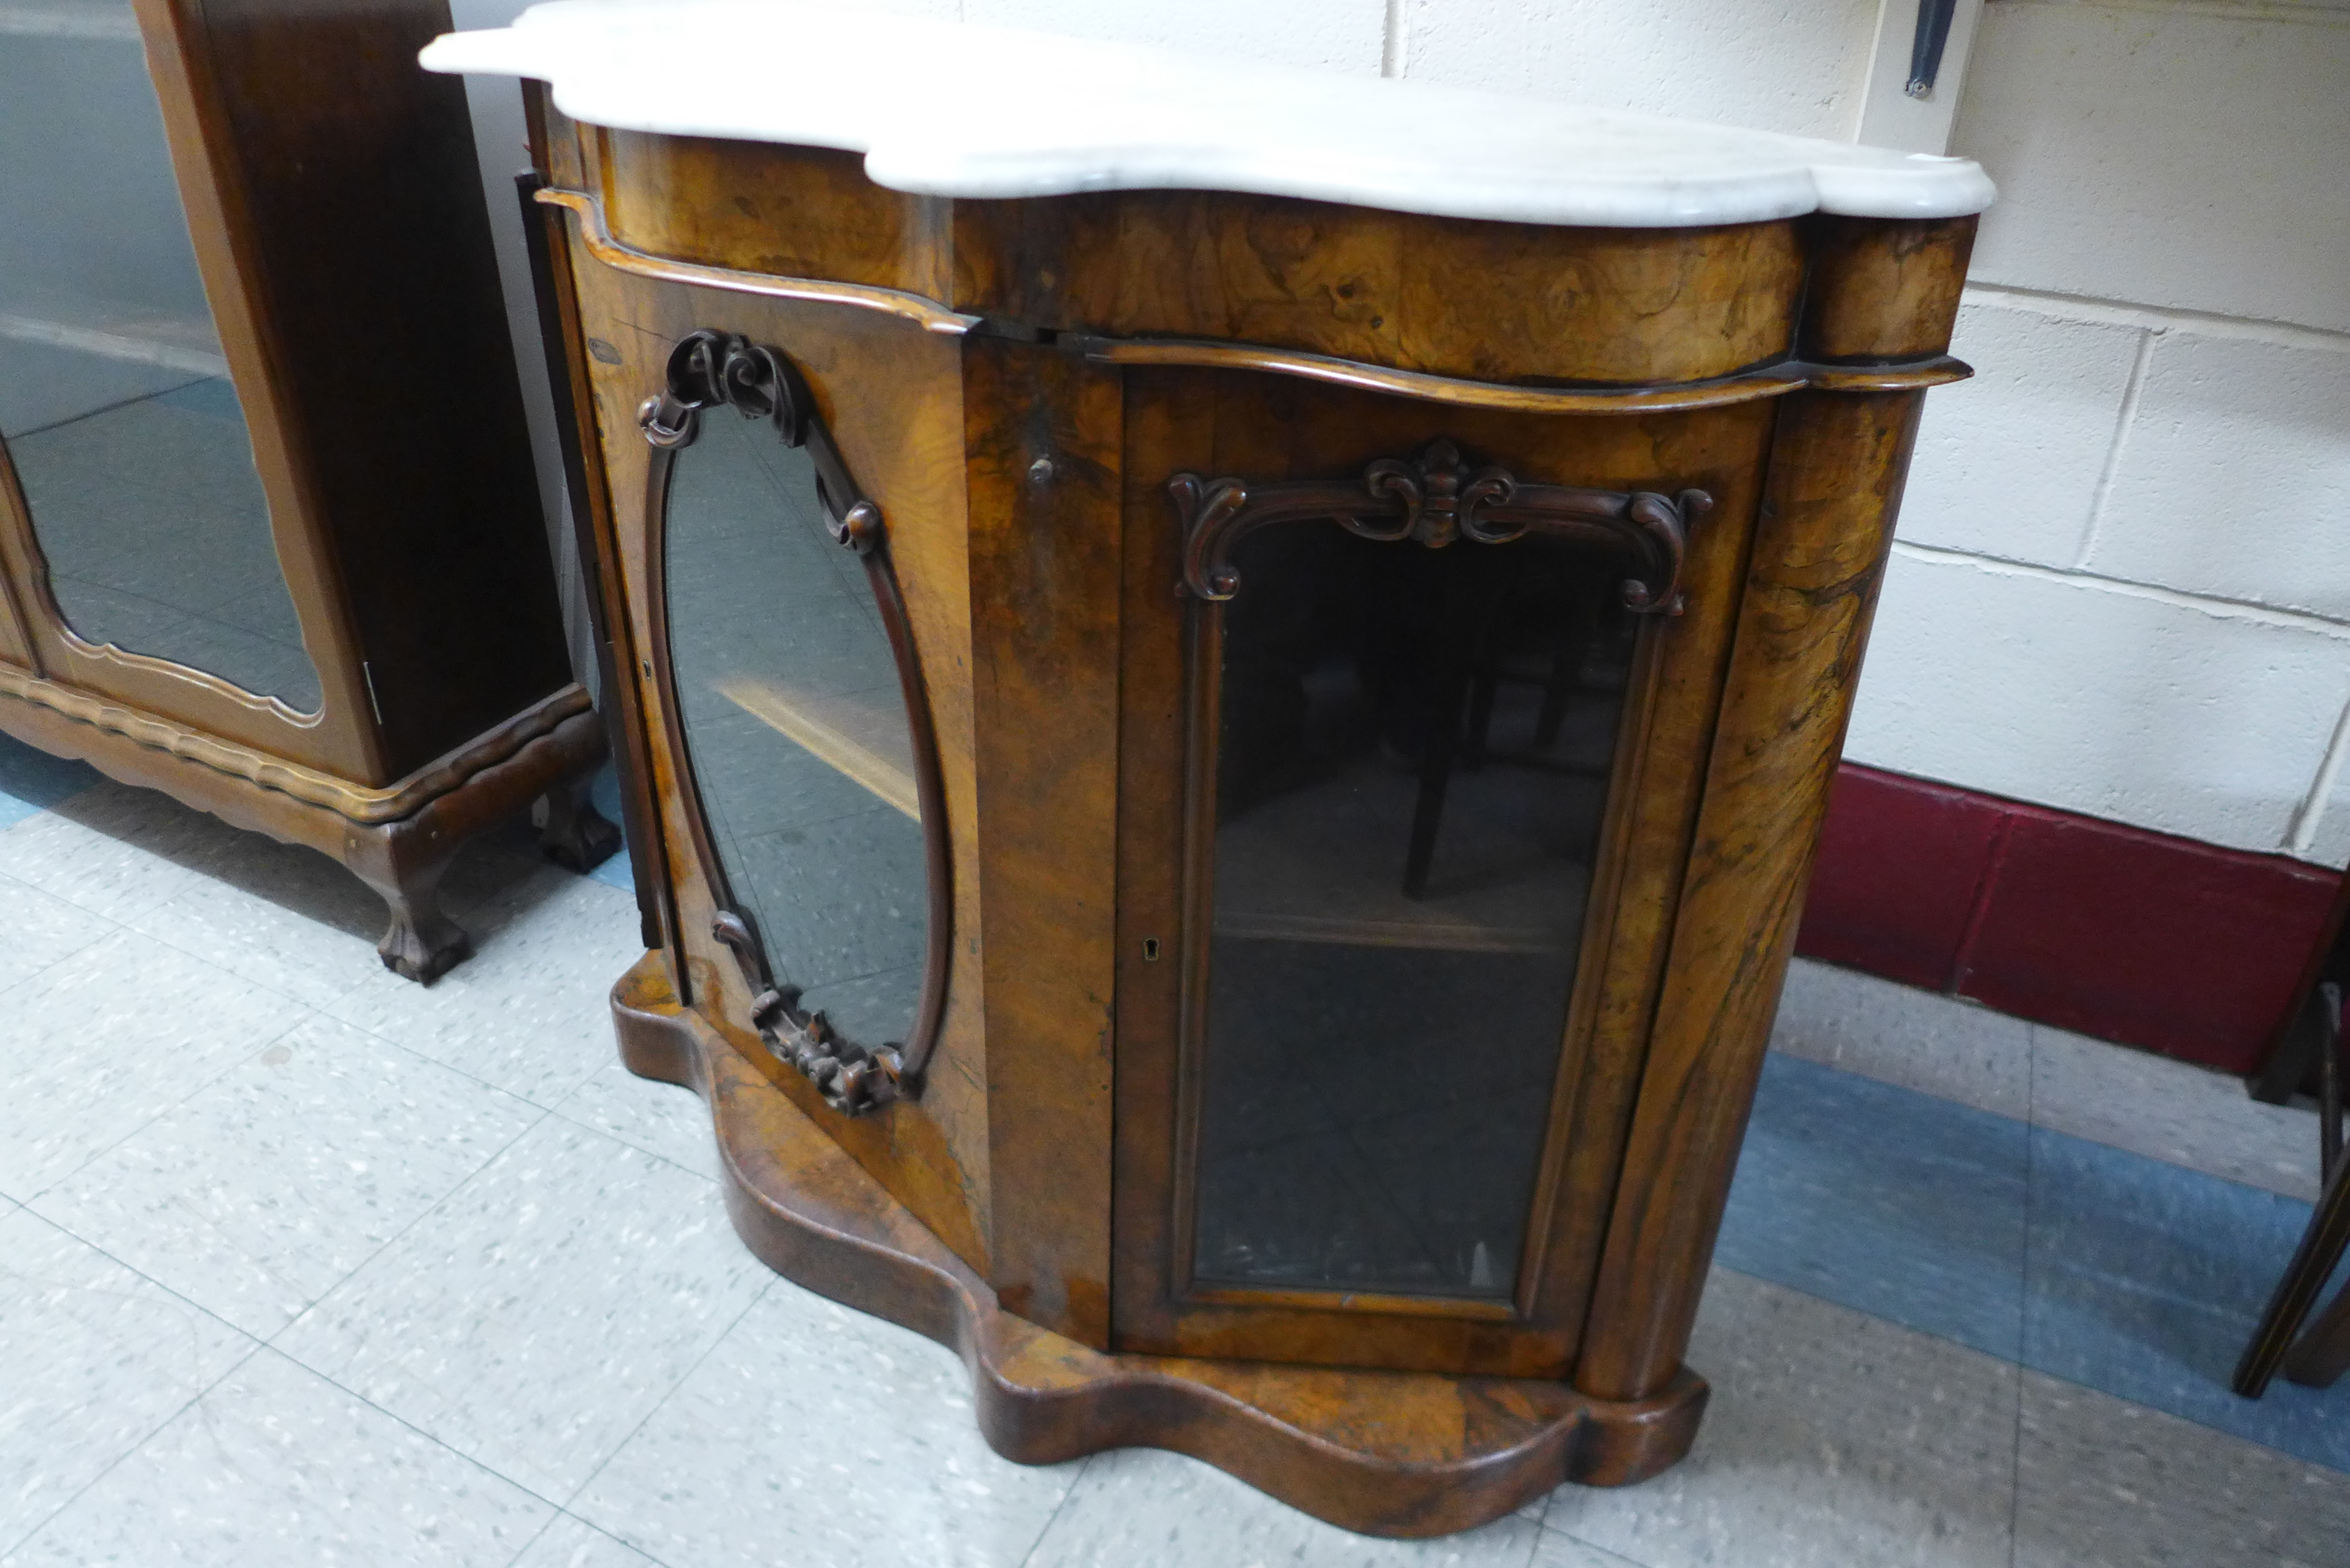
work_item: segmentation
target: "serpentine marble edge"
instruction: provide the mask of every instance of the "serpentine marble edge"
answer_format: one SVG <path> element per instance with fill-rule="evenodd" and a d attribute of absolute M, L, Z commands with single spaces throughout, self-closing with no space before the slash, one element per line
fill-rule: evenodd
<path fill-rule="evenodd" d="M 1291 196 L 1432 215 L 1565 225 L 1676 227 L 1773 220 L 1813 212 L 1914 220 L 1979 213 L 1994 200 L 1994 186 L 1975 162 L 1421 83 L 1362 78 L 1038 34 L 762 0 L 558 0 L 529 8 L 507 28 L 444 35 L 421 54 L 432 71 L 528 77 L 550 82 L 556 106 L 574 119 L 616 129 L 827 147 L 865 152 L 868 175 L 885 187 L 937 197 L 1020 198 L 1097 191 L 1180 187 Z"/>

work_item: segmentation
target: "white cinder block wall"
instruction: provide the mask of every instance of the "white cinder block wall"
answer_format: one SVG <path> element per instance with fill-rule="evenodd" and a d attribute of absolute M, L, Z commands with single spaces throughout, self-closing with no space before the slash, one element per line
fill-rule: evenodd
<path fill-rule="evenodd" d="M 2226 845 L 2342 865 L 2350 854 L 2350 0 L 1986 0 L 1956 95 L 1950 150 L 1982 161 L 2003 191 L 1983 227 L 1955 347 L 1980 379 L 1932 393 L 1847 755 L 1879 767 Z M 1853 138 L 1899 88 L 1873 59 L 1903 65 L 1917 0 L 870 0 L 876 8 L 1198 49 L 1318 67 L 1477 85 L 1818 136 Z M 494 26 L 519 0 L 459 0 L 460 25 Z"/>

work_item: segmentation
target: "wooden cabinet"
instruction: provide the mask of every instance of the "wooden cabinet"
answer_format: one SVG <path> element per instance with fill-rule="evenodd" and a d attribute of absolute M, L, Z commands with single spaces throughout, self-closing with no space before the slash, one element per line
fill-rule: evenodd
<path fill-rule="evenodd" d="M 617 842 L 580 793 L 604 751 L 598 721 L 568 663 L 461 84 L 415 70 L 413 52 L 449 23 L 441 0 L 325 7 L 265 0 L 99 0 L 0 16 L 0 729 L 224 817 L 337 857 L 388 900 L 385 963 L 427 981 L 465 954 L 465 939 L 434 902 L 441 872 L 464 838 L 547 796 L 548 847 L 583 868 Z"/>
<path fill-rule="evenodd" d="M 1636 1481 L 1686 1452 L 1707 1394 L 1682 1357 L 1775 1005 L 1925 389 L 1967 373 L 1944 352 L 1985 183 L 1972 166 L 1306 77 L 1235 73 L 962 30 L 713 6 L 684 24 L 628 5 L 544 9 L 510 32 L 443 40 L 428 64 L 545 77 L 598 122 L 569 119 L 532 88 L 548 337 L 578 416 L 573 479 L 598 565 L 650 948 L 614 993 L 624 1058 L 708 1096 L 743 1236 L 791 1278 L 961 1348 L 992 1443 L 1037 1462 L 1136 1442 L 1191 1452 L 1350 1529 L 1426 1535 L 1489 1520 L 1563 1480 Z M 827 58 L 828 82 L 898 79 L 879 119 L 845 87 L 740 104 L 686 92 L 691 61 L 769 49 Z M 980 115 L 992 48 L 1081 99 L 1066 120 Z"/>

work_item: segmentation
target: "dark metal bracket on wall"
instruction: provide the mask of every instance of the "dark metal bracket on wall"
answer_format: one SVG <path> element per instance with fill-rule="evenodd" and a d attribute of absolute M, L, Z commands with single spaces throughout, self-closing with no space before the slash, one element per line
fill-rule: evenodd
<path fill-rule="evenodd" d="M 1617 492 L 1523 482 L 1497 464 L 1469 468 L 1454 443 L 1440 439 L 1411 460 L 1382 458 L 1366 466 L 1357 481 L 1256 483 L 1234 476 L 1209 480 L 1180 472 L 1168 482 L 1183 534 L 1183 585 L 1194 597 L 1211 602 L 1230 600 L 1242 586 L 1231 553 L 1241 539 L 1261 528 L 1287 522 L 1329 519 L 1361 537 L 1382 542 L 1413 541 L 1440 549 L 1462 539 L 1482 545 L 1504 545 L 1534 533 L 1586 540 L 1631 557 L 1632 572 L 1619 586 L 1623 605 L 1637 613 L 1679 615 L 1685 605 L 1679 583 L 1690 524 L 1714 504 L 1710 493 L 1690 488 L 1670 497 L 1652 492 Z"/>
<path fill-rule="evenodd" d="M 1936 84 L 1959 0 L 1918 0 L 1909 74 L 1904 88 L 1906 95 L 1917 99 L 1929 97 Z"/>
<path fill-rule="evenodd" d="M 899 672 L 911 732 L 917 800 L 924 841 L 929 917 L 923 981 L 914 1027 L 906 1042 L 868 1045 L 842 1035 L 823 1012 L 802 1010 L 800 988 L 777 984 L 756 922 L 733 895 L 696 789 L 686 791 L 686 814 L 718 909 L 711 936 L 731 952 L 754 994 L 751 1021 L 769 1052 L 806 1076 L 831 1107 L 854 1116 L 918 1095 L 942 1023 L 951 940 L 951 870 L 940 757 L 909 617 L 889 558 L 881 512 L 856 485 L 796 368 L 782 351 L 705 328 L 681 337 L 667 361 L 664 389 L 638 410 L 639 426 L 654 450 L 648 486 L 649 579 L 657 624 L 651 639 L 672 753 L 691 772 L 671 662 L 665 566 L 666 501 L 673 454 L 692 444 L 702 411 L 722 406 L 770 424 L 786 446 L 805 448 L 812 458 L 827 532 L 862 562 Z"/>

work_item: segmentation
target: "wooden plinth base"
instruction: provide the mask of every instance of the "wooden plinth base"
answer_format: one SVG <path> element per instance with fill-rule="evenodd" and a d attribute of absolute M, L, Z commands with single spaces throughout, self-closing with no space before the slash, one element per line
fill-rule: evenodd
<path fill-rule="evenodd" d="M 959 1352 L 972 1374 L 981 1429 L 994 1450 L 1020 1463 L 1054 1463 L 1115 1447 L 1157 1446 L 1207 1461 L 1280 1500 L 1351 1531 L 1394 1537 L 1432 1536 L 1471 1528 L 1513 1511 L 1566 1480 L 1607 1486 L 1646 1480 L 1687 1453 L 1707 1398 L 1706 1384 L 1686 1369 L 1659 1397 L 1638 1404 L 1594 1400 L 1558 1382 L 1099 1353 L 1000 1310 L 993 1291 L 700 1017 L 678 1004 L 660 954 L 649 952 L 615 987 L 612 1001 L 623 1062 L 639 1075 L 693 1087 L 711 1106 L 723 1161 L 729 1213 L 751 1251 L 787 1278 L 833 1299 L 907 1326 Z"/>
<path fill-rule="evenodd" d="M 441 878 L 463 843 L 545 798 L 548 807 L 541 846 L 556 862 L 583 872 L 618 849 L 620 834 L 587 805 L 588 782 L 608 752 L 603 724 L 582 688 L 567 687 L 427 767 L 385 788 L 368 788 L 211 737 L 169 720 L 0 665 L 0 731 L 56 754 L 87 762 L 119 783 L 156 789 L 238 827 L 317 850 L 338 860 L 385 900 L 390 919 L 378 950 L 387 969 L 426 984 L 471 954 L 470 940 L 438 904 Z"/>

